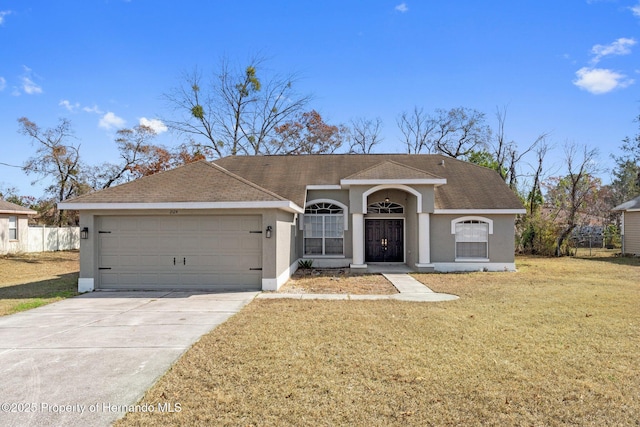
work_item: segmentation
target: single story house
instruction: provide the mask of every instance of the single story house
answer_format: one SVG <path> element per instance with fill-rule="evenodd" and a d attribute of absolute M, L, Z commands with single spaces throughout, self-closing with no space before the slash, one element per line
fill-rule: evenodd
<path fill-rule="evenodd" d="M 110 289 L 251 289 L 276 290 L 296 271 L 300 259 L 311 259 L 316 267 L 347 267 L 364 270 L 370 263 L 402 263 L 417 271 L 514 271 L 514 223 L 516 215 L 525 213 L 522 204 L 494 170 L 439 155 L 378 154 L 364 155 L 338 155 L 264 156 L 230 156 L 212 162 L 200 161 L 60 203 L 58 208 L 80 211 L 80 226 L 85 238 L 81 240 L 79 290 Z"/>
<path fill-rule="evenodd" d="M 2 200 L 0 200 L 0 254 L 14 253 L 19 252 L 26 252 L 28 248 L 28 222 L 29 216 L 38 214 L 37 212 L 22 206 Z"/>
<path fill-rule="evenodd" d="M 614 208 L 613 210 L 622 212 L 621 227 L 622 253 L 640 255 L 640 196 L 637 197 Z"/>

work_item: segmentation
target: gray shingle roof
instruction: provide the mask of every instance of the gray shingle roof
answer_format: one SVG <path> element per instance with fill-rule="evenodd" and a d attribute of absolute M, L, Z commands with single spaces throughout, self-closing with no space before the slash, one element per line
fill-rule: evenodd
<path fill-rule="evenodd" d="M 612 209 L 615 211 L 619 211 L 634 210 L 640 209 L 640 196 L 619 205 Z"/>
<path fill-rule="evenodd" d="M 523 209 L 521 202 L 495 171 L 466 162 L 439 155 L 391 154 L 373 154 L 365 155 L 339 154 L 335 155 L 272 156 L 238 156 L 219 159 L 215 163 L 292 201 L 300 206 L 304 206 L 307 185 L 338 185 L 341 179 L 352 176 L 361 172 L 366 175 L 369 168 L 377 173 L 384 170 L 396 173 L 400 168 L 388 166 L 387 162 L 422 171 L 426 174 L 446 179 L 447 184 L 435 187 L 435 209 Z M 385 178 L 392 178 L 398 175 L 390 175 Z M 385 175 L 377 175 L 381 180 Z"/>
<path fill-rule="evenodd" d="M 446 184 L 435 187 L 435 209 L 523 209 L 522 204 L 495 171 L 465 162 L 438 155 L 380 154 L 362 155 L 342 154 L 338 155 L 265 156 L 234 156 L 222 158 L 210 163 L 202 161 L 182 166 L 173 170 L 156 174 L 125 184 L 79 197 L 69 202 L 78 203 L 132 203 L 290 201 L 304 208 L 307 185 L 339 185 L 341 180 L 347 178 L 352 180 L 419 179 L 446 179 Z"/>
<path fill-rule="evenodd" d="M 0 213 L 9 214 L 22 214 L 33 215 L 37 214 L 37 212 L 26 207 L 15 204 L 4 200 L 0 200 Z"/>
<path fill-rule="evenodd" d="M 217 165 L 203 161 L 198 161 L 172 170 L 158 173 L 127 183 L 100 191 L 81 196 L 72 200 L 75 203 L 158 203 L 181 202 L 233 202 L 256 201 L 284 201 L 285 199 L 262 187 L 230 172 Z"/>

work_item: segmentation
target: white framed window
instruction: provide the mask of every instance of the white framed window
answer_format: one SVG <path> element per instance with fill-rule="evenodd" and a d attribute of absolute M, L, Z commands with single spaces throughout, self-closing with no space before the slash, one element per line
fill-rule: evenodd
<path fill-rule="evenodd" d="M 368 205 L 367 209 L 367 213 L 372 214 L 400 214 L 404 213 L 404 208 L 402 205 L 392 202 L 381 201 L 383 202 L 375 202 Z"/>
<path fill-rule="evenodd" d="M 15 216 L 9 216 L 9 240 L 18 240 L 18 224 L 17 217 Z"/>
<path fill-rule="evenodd" d="M 309 205 L 305 210 L 304 219 L 304 231 L 303 235 L 304 243 L 304 256 L 337 256 L 344 255 L 344 209 L 338 205 L 328 202 L 318 202 Z"/>
<path fill-rule="evenodd" d="M 493 233 L 493 221 L 489 219 L 480 217 L 463 217 L 452 221 L 452 231 L 455 235 L 455 256 L 456 260 L 467 260 L 471 259 L 480 260 L 485 260 L 489 259 L 489 235 Z"/>

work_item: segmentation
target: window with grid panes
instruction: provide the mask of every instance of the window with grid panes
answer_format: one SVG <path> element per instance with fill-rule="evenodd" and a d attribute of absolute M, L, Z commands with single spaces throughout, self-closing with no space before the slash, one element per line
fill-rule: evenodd
<path fill-rule="evenodd" d="M 15 216 L 9 216 L 9 240 L 18 240 L 18 224 L 17 217 Z"/>
<path fill-rule="evenodd" d="M 467 258 L 488 259 L 488 246 L 489 224 L 478 220 L 468 220 L 470 221 L 459 222 L 455 225 L 456 237 L 456 258 Z"/>
<path fill-rule="evenodd" d="M 319 255 L 344 255 L 344 212 L 341 207 L 331 203 L 323 202 L 310 205 L 305 209 L 304 220 L 304 255 L 308 256 Z"/>

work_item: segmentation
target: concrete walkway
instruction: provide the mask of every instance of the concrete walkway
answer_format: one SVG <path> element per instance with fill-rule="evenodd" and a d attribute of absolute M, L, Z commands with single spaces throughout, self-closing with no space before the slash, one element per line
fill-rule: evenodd
<path fill-rule="evenodd" d="M 124 414 L 128 405 L 134 405 L 148 388 L 154 384 L 186 350 L 204 334 L 226 320 L 255 298 L 258 292 L 220 293 L 155 292 L 94 292 L 17 314 L 0 317 L 0 425 L 5 426 L 107 426 Z M 168 406 L 154 410 L 174 410 L 179 402 L 169 402 Z"/>
<path fill-rule="evenodd" d="M 426 302 L 435 302 L 457 300 L 459 296 L 441 293 L 436 293 L 426 286 L 418 281 L 408 274 L 404 273 L 383 273 L 383 276 L 393 284 L 399 292 L 398 294 L 384 295 L 365 295 L 343 294 L 297 294 L 275 293 L 261 293 L 256 297 L 263 299 L 276 299 L 280 298 L 299 299 L 347 300 L 396 300 Z"/>

